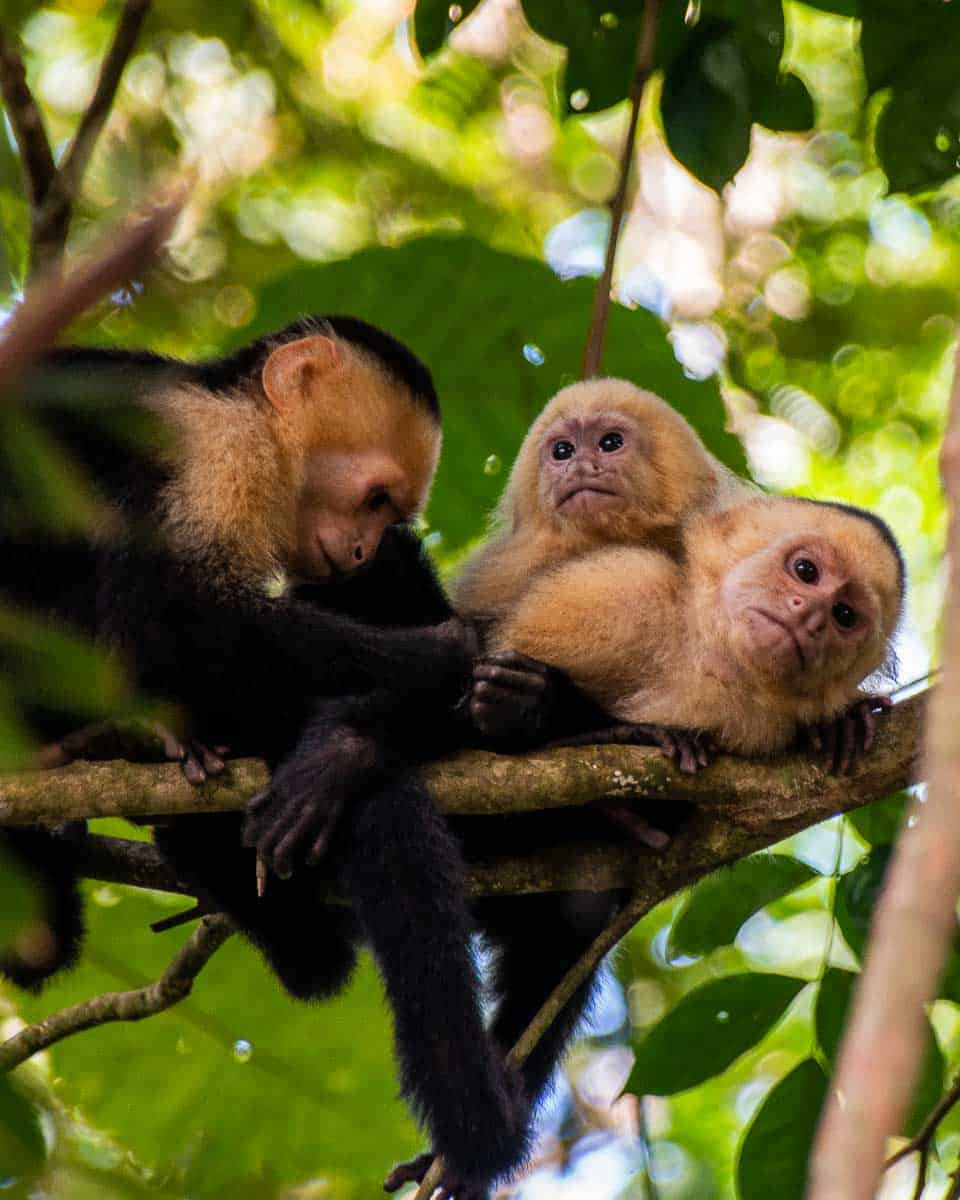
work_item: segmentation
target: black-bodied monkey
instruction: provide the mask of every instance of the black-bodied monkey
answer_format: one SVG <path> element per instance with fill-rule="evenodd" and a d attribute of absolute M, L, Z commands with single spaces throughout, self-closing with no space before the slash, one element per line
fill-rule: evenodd
<path fill-rule="evenodd" d="M 78 419 L 63 428 L 64 439 L 87 466 L 118 520 L 102 541 L 85 546 L 84 590 L 64 605 L 58 570 L 32 569 L 30 540 L 21 534 L 0 575 L 6 595 L 76 620 L 123 656 L 142 690 L 185 708 L 197 739 L 280 764 L 309 782 L 340 765 L 355 778 L 359 793 L 331 857 L 352 908 L 322 904 L 317 877 L 301 872 L 289 880 L 271 879 L 262 899 L 257 893 L 254 851 L 241 846 L 239 815 L 183 817 L 156 833 L 157 846 L 200 895 L 232 917 L 296 997 L 319 998 L 340 990 L 351 972 L 359 939 L 370 941 L 396 1015 L 397 1047 L 406 1094 L 462 1177 L 485 1181 L 516 1163 L 526 1143 L 526 1108 L 484 1029 L 458 847 L 447 826 L 418 789 L 378 791 L 378 772 L 402 771 L 406 753 L 375 738 L 318 739 L 313 714 L 326 697 L 381 692 L 409 708 L 428 705 L 445 717 L 467 690 L 475 647 L 471 632 L 455 617 L 409 523 L 426 502 L 440 447 L 439 407 L 431 376 L 412 352 L 384 332 L 351 317 L 305 320 L 215 363 L 186 364 L 134 353 L 75 349 L 54 352 L 44 363 L 47 374 L 109 372 L 156 421 L 156 444 L 111 454 Z"/>

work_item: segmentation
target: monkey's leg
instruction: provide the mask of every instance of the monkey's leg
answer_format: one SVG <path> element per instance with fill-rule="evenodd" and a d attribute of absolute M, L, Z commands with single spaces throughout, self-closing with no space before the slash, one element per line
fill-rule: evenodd
<path fill-rule="evenodd" d="M 482 900 L 476 907 L 478 922 L 497 952 L 492 983 L 499 1004 L 491 1031 L 502 1055 L 508 1053 L 557 984 L 611 919 L 622 899 L 618 893 L 569 893 L 552 895 L 515 896 Z M 595 975 L 582 985 L 558 1015 L 522 1068 L 524 1090 L 531 1107 L 541 1097 L 565 1048 L 589 1004 L 595 983 Z M 439 1147 L 396 1166 L 385 1181 L 385 1189 L 392 1192 L 409 1182 L 421 1182 Z M 453 1189 L 456 1200 L 481 1200 L 487 1193 Z"/>
<path fill-rule="evenodd" d="M 55 830 L 25 827 L 0 831 L 0 856 L 9 855 L 14 867 L 21 866 L 38 891 L 40 923 L 36 933 L 29 929 L 23 944 L 0 946 L 0 973 L 16 985 L 32 991 L 39 991 L 50 976 L 75 965 L 80 953 L 84 932 L 83 905 L 71 842 L 87 833 L 85 822 L 71 822 Z"/>
<path fill-rule="evenodd" d="M 565 893 L 500 897 L 481 901 L 478 907 L 479 922 L 497 949 L 492 987 L 499 1000 L 491 1031 L 504 1055 L 511 1049 L 556 986 L 614 916 L 622 901 L 622 893 L 571 892 Z M 524 1088 L 532 1105 L 541 1097 L 567 1045 L 589 1005 L 596 983 L 596 972 L 575 993 L 554 1020 L 523 1065 Z"/>
<path fill-rule="evenodd" d="M 395 1041 L 404 1093 L 428 1126 L 438 1153 L 442 1154 L 451 1172 L 446 1185 L 458 1196 L 471 1187 L 483 1187 L 518 1164 L 527 1149 L 527 1111 L 515 1079 L 507 1071 L 483 1025 L 478 974 L 471 943 L 473 924 L 463 892 L 464 865 L 455 838 L 420 785 L 409 777 L 349 805 L 343 821 L 347 844 L 341 875 L 380 968 L 395 1018 Z"/>
<path fill-rule="evenodd" d="M 302 870 L 289 880 L 270 879 L 264 896 L 258 896 L 256 876 L 256 852 L 240 846 L 240 813 L 181 816 L 169 826 L 155 830 L 155 843 L 183 880 L 195 888 L 200 897 L 228 915 L 249 940 L 259 949 L 284 986 L 297 999 L 319 999 L 335 994 L 345 985 L 355 967 L 358 933 L 355 918 L 346 906 L 323 903 L 324 879 L 318 872 Z"/>

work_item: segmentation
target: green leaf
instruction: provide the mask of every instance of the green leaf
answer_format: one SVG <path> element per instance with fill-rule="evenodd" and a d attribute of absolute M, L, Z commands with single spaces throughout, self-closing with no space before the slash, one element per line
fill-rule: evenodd
<path fill-rule="evenodd" d="M 756 1045 L 779 1020 L 805 984 L 803 980 L 772 974 L 745 973 L 711 981 L 689 993 L 635 1046 L 635 1063 L 625 1090 L 637 1095 L 651 1094 L 670 1095 L 694 1086 L 722 1072 L 741 1055 Z"/>
<path fill-rule="evenodd" d="M 456 22 L 451 19 L 450 13 L 452 6 L 448 0 L 418 0 L 414 20 L 414 34 L 420 54 L 425 58 L 439 50 L 451 31 L 477 7 L 479 0 L 468 0 L 455 6 L 461 10 Z"/>
<path fill-rule="evenodd" d="M 675 47 L 667 61 L 661 103 L 664 127 L 672 153 L 702 181 L 719 190 L 740 169 L 748 154 L 753 123 L 790 131 L 810 129 L 814 119 L 812 101 L 802 81 L 779 70 L 785 34 L 781 0 L 705 0 L 703 15 L 697 25 L 681 34 L 682 6 L 673 6 L 665 12 L 661 43 Z"/>
<path fill-rule="evenodd" d="M 818 1043 L 829 1063 L 834 1066 L 854 989 L 859 978 L 857 974 L 830 967 L 819 986 L 815 1014 L 815 1024 Z M 911 1136 L 917 1132 L 927 1115 L 937 1102 L 943 1091 L 945 1066 L 943 1056 L 929 1023 L 926 1024 L 926 1043 L 920 1079 L 915 1089 L 913 1101 L 907 1121 L 901 1132 L 906 1136 Z"/>
<path fill-rule="evenodd" d="M 494 506 L 524 432 L 545 402 L 561 387 L 578 378 L 585 334 L 589 324 L 594 284 L 586 279 L 563 281 L 540 262 L 493 250 L 472 238 L 435 236 L 412 241 L 396 249 L 372 248 L 342 262 L 298 268 L 278 277 L 261 291 L 257 320 L 236 337 L 238 345 L 308 312 L 350 312 L 384 327 L 409 344 L 433 369 L 444 414 L 445 444 L 429 517 L 443 537 L 445 552 L 460 549 L 484 531 L 484 514 Z M 668 399 L 695 427 L 711 451 L 737 472 L 746 470 L 739 440 L 725 431 L 725 414 L 716 379 L 700 382 L 686 379 L 667 341 L 664 325 L 649 312 L 612 306 L 604 368 L 607 374 L 628 378 Z M 484 469 L 491 456 L 497 470 Z"/>
<path fill-rule="evenodd" d="M 893 191 L 913 191 L 932 187 L 957 173 L 956 159 L 960 150 L 960 83 L 956 68 L 956 46 L 960 37 L 960 12 L 955 5 L 936 0 L 918 0 L 906 7 L 901 0 L 874 0 L 864 7 L 861 46 L 869 90 L 891 89 L 889 100 L 880 115 L 876 131 L 876 149 Z"/>
<path fill-rule="evenodd" d="M 739 929 L 748 918 L 774 900 L 798 888 L 818 876 L 809 866 L 791 857 L 775 854 L 761 854 L 739 861 L 729 868 L 724 868 L 699 883 L 689 892 L 671 930 L 667 952 L 670 959 L 684 955 L 699 956 L 733 942 Z"/>
<path fill-rule="evenodd" d="M 297 1003 L 287 997 L 248 944 L 236 936 L 217 954 L 199 977 L 188 1000 L 149 1021 L 105 1025 L 53 1046 L 54 1074 L 64 1079 L 57 1096 L 66 1104 L 78 1106 L 93 1125 L 110 1132 L 145 1165 L 170 1176 L 179 1197 L 275 1196 L 281 1187 L 323 1176 L 332 1195 L 348 1195 L 343 1179 L 352 1180 L 353 1196 L 378 1195 L 385 1168 L 418 1150 L 419 1136 L 398 1094 L 388 1016 L 377 975 L 366 960 L 348 992 L 323 1005 Z M 155 936 L 149 923 L 190 905 L 188 901 L 95 884 L 87 888 L 89 932 L 86 952 L 77 969 L 52 981 L 40 998 L 18 994 L 17 1004 L 29 1021 L 102 992 L 140 986 L 157 978 L 189 934 L 189 927 Z M 251 1054 L 234 1051 L 237 1041 L 250 1042 Z"/>
<path fill-rule="evenodd" d="M 836 918 L 844 937 L 854 954 L 861 958 L 865 949 L 876 903 L 882 890 L 885 873 L 891 854 L 890 846 L 879 846 L 852 871 L 842 877 L 837 887 Z"/>
<path fill-rule="evenodd" d="M 807 1059 L 795 1068 L 773 1088 L 750 1124 L 740 1145 L 736 1167 L 738 1200 L 802 1200 L 810 1151 L 827 1088 L 827 1080 L 820 1066 L 812 1059 Z"/>
<path fill-rule="evenodd" d="M 566 47 L 568 54 L 563 80 L 564 110 L 573 113 L 596 112 L 622 101 L 629 93 L 643 6 L 635 0 L 545 0 L 523 0 L 523 10 L 529 24 L 541 36 Z"/>
<path fill-rule="evenodd" d="M 906 793 L 901 792 L 884 800 L 850 812 L 846 815 L 861 836 L 874 847 L 894 844 L 903 823 L 905 810 L 910 801 Z"/>
<path fill-rule="evenodd" d="M 0 1183 L 4 1187 L 14 1187 L 7 1180 L 15 1180 L 22 1185 L 27 1182 L 39 1172 L 47 1156 L 37 1111 L 9 1076 L 0 1077 Z M 15 1194 L 20 1195 L 25 1194 L 19 1188 Z"/>

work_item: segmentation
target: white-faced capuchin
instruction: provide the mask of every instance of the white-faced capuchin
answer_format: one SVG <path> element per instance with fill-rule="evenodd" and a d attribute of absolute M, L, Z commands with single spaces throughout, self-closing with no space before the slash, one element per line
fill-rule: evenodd
<path fill-rule="evenodd" d="M 835 770 L 844 770 L 872 744 L 877 700 L 858 691 L 863 680 L 888 666 L 903 599 L 904 569 L 899 549 L 888 527 L 872 514 L 843 505 L 765 496 L 698 519 L 687 529 L 682 563 L 650 549 L 610 548 L 580 558 L 540 577 L 496 634 L 498 645 L 545 659 L 563 671 L 605 710 L 622 721 L 695 732 L 719 750 L 746 756 L 783 752 L 808 730 L 815 744 L 824 739 Z"/>
<path fill-rule="evenodd" d="M 570 385 L 547 404 L 526 435 L 497 508 L 491 537 L 467 562 L 452 591 L 457 612 L 478 624 L 490 649 L 495 629 L 542 573 L 587 552 L 611 545 L 649 546 L 676 557 L 682 552 L 682 530 L 697 513 L 732 504 L 754 493 L 710 453 L 689 423 L 660 397 L 625 380 L 606 378 Z M 557 674 L 514 652 L 496 652 L 478 662 L 470 709 L 478 729 L 510 746 L 539 741 L 544 731 L 534 726 L 533 713 L 548 718 L 554 737 L 600 720 Z"/>
<path fill-rule="evenodd" d="M 439 406 L 430 373 L 412 352 L 387 334 L 357 319 L 333 317 L 299 322 L 220 361 L 191 365 L 137 352 L 76 349 L 53 352 L 44 363 L 47 388 L 59 378 L 110 380 L 157 420 L 155 441 L 137 448 L 103 442 L 81 405 L 53 429 L 85 465 L 122 522 L 103 542 L 54 547 L 19 524 L 0 548 L 0 588 L 8 600 L 48 612 L 87 630 L 123 655 L 142 691 L 183 707 L 198 742 L 264 758 L 283 773 L 290 807 L 256 806 L 256 825 L 278 844 L 297 830 L 315 787 L 343 778 L 358 788 L 324 864 L 351 906 L 322 904 L 324 884 L 313 871 L 270 881 L 258 897 L 255 850 L 241 844 L 239 814 L 182 817 L 156 832 L 157 846 L 206 905 L 226 912 L 257 946 L 294 997 L 327 997 L 345 986 L 361 939 L 371 944 L 392 1002 L 403 1089 L 460 1178 L 483 1182 L 515 1165 L 526 1145 L 526 1104 L 484 1027 L 459 846 L 420 786 L 402 782 L 407 753 L 402 744 L 342 729 L 329 738 L 315 715 L 325 698 L 385 695 L 408 712 L 450 713 L 469 688 L 476 639 L 453 613 L 409 523 L 426 501 L 440 449 Z M 50 910 L 61 952 L 40 965 L 7 957 L 3 969 L 30 987 L 77 956 L 81 916 L 70 873 L 58 862 L 53 875 L 72 896 L 68 917 Z M 44 869 L 38 833 L 10 831 L 8 841 Z M 388 768 L 402 783 L 382 790 L 374 782 Z M 43 377 L 33 387 L 42 409 Z"/>

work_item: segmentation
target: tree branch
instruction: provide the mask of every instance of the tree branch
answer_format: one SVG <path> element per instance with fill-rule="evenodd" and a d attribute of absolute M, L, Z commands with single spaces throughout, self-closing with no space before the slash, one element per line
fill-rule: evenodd
<path fill-rule="evenodd" d="M 889 795 L 914 779 L 925 699 L 925 693 L 901 702 L 882 720 L 874 748 L 848 776 L 829 776 L 809 756 L 789 755 L 767 761 L 722 757 L 698 776 L 683 775 L 655 749 L 636 746 L 605 746 L 556 749 L 514 757 L 472 750 L 427 767 L 422 775 L 440 810 L 451 815 L 488 815 L 587 805 L 599 799 L 685 801 L 708 813 L 718 809 L 728 835 L 749 841 L 759 833 L 781 838 L 835 814 Z M 49 824 L 94 817 L 141 817 L 238 810 L 267 783 L 267 768 L 255 759 L 232 760 L 226 773 L 197 789 L 188 783 L 175 763 L 76 762 L 62 768 L 0 775 L 0 825 Z"/>
<path fill-rule="evenodd" d="M 657 25 L 661 0 L 645 0 L 638 39 L 635 66 L 629 94 L 630 110 L 627 129 L 620 157 L 617 187 L 609 203 L 611 226 L 606 249 L 604 268 L 595 290 L 590 328 L 584 354 L 582 373 L 584 380 L 600 375 L 610 306 L 614 265 L 625 207 L 643 91 L 655 63 Z"/>
<path fill-rule="evenodd" d="M 32 224 L 56 174 L 56 168 L 39 109 L 27 83 L 23 60 L 13 43 L 0 27 L 0 91 L 20 154 Z"/>
<path fill-rule="evenodd" d="M 917 808 L 915 826 L 900 835 L 874 919 L 871 937 L 811 1162 L 809 1200 L 868 1200 L 875 1195 L 884 1166 L 886 1137 L 900 1129 L 920 1068 L 927 1031 L 925 1005 L 932 1001 L 957 926 L 956 903 L 960 887 L 960 805 L 958 801 L 960 750 L 956 724 L 960 713 L 960 345 L 958 341 L 948 428 L 942 451 L 942 474 L 952 510 L 948 538 L 949 577 L 945 610 L 942 679 L 936 691 L 925 736 L 929 787 L 925 805 Z"/>
<path fill-rule="evenodd" d="M 71 1035 L 98 1025 L 116 1021 L 138 1021 L 170 1008 L 190 994 L 194 980 L 212 956 L 232 934 L 233 926 L 225 916 L 217 915 L 205 917 L 156 982 L 140 989 L 104 994 L 51 1015 L 35 1025 L 27 1026 L 0 1046 L 0 1075 L 8 1072 L 36 1053 Z"/>
<path fill-rule="evenodd" d="M 123 70 L 135 44 L 150 5 L 150 0 L 126 0 L 111 45 L 104 58 L 93 97 L 83 115 L 60 169 L 56 167 L 39 109 L 27 83 L 22 58 L 10 39 L 0 29 L 0 90 L 19 148 L 30 212 L 30 277 L 55 270 L 62 259 L 70 224 L 84 173 L 96 142 L 107 120 Z"/>
<path fill-rule="evenodd" d="M 146 215 L 137 215 L 102 239 L 89 257 L 66 276 L 58 273 L 32 287 L 7 326 L 0 345 L 0 395 L 14 383 L 17 377 L 73 320 L 107 293 L 124 283 L 151 263 L 172 231 L 186 194 L 181 186 Z"/>
<path fill-rule="evenodd" d="M 151 0 L 126 0 L 116 28 L 113 41 L 104 58 L 93 97 L 82 117 L 60 170 L 58 184 L 71 204 L 75 201 L 81 179 L 98 138 L 108 118 L 124 68 L 135 46 L 142 26 L 150 7 Z"/>

